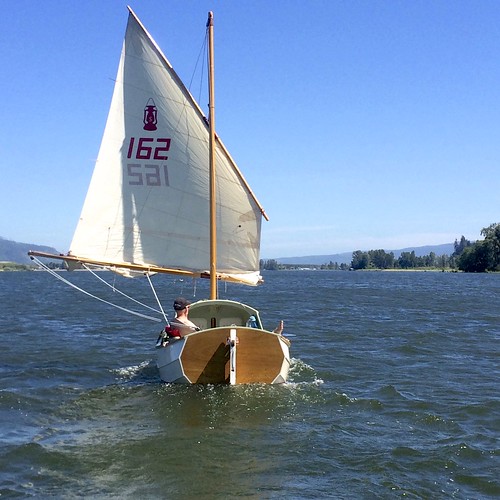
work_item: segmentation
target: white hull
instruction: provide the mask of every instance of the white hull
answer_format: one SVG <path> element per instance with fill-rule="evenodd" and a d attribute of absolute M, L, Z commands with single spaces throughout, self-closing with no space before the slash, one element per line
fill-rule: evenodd
<path fill-rule="evenodd" d="M 164 382 L 179 383 L 190 383 L 190 381 L 185 377 L 180 356 L 185 343 L 185 339 L 173 340 L 168 346 L 158 348 L 157 365 L 160 373 L 160 377 Z"/>

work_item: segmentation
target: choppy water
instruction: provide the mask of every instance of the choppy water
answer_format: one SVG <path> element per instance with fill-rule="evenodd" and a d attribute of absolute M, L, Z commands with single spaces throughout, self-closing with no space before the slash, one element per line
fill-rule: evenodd
<path fill-rule="evenodd" d="M 160 383 L 154 361 L 154 344 L 161 325 L 127 315 L 69 289 L 45 273 L 0 273 L 0 496 L 11 497 L 230 498 L 492 498 L 500 496 L 500 404 L 499 399 L 500 275 L 472 275 L 439 273 L 268 272 L 263 288 L 230 287 L 220 295 L 257 306 L 267 327 L 282 317 L 292 341 L 293 364 L 289 383 L 282 386 L 176 386 Z M 192 284 L 156 276 L 157 288 L 167 307 L 181 293 L 191 298 Z M 63 273 L 68 278 L 91 289 L 109 293 L 87 273 Z M 125 281 L 152 304 L 152 296 L 142 281 Z M 206 297 L 206 283 L 197 284 L 197 298 Z"/>

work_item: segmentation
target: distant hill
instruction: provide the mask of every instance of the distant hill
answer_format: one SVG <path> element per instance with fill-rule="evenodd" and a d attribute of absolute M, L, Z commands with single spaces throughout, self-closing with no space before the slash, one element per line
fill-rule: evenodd
<path fill-rule="evenodd" d="M 13 262 L 21 264 L 31 264 L 32 262 L 27 253 L 30 250 L 34 250 L 58 254 L 61 253 L 54 248 L 51 247 L 25 243 L 21 243 L 13 241 L 0 237 L 0 261 L 4 261 Z"/>
<path fill-rule="evenodd" d="M 34 250 L 51 253 L 59 254 L 60 252 L 52 247 L 16 242 L 0 237 L 0 261 L 7 261 L 22 264 L 30 264 L 31 260 L 27 254 L 28 250 Z M 295 257 L 286 257 L 274 259 L 280 263 L 301 265 L 314 264 L 318 265 L 327 264 L 331 261 L 340 264 L 349 264 L 352 259 L 352 252 L 346 252 L 342 253 L 325 255 L 318 255 Z M 416 256 L 423 256 L 433 252 L 437 255 L 451 255 L 454 251 L 454 243 L 435 245 L 416 247 L 411 247 L 398 250 L 386 250 L 387 253 L 393 252 L 396 259 L 400 256 L 402 252 L 408 252 L 415 251 Z"/>
<path fill-rule="evenodd" d="M 328 264 L 330 261 L 339 264 L 349 264 L 352 259 L 352 252 L 347 252 L 343 253 L 326 255 L 317 255 L 297 257 L 292 257 L 280 258 L 274 259 L 283 264 L 295 264 L 299 265 L 316 264 L 314 265 Z M 408 252 L 415 251 L 415 255 L 418 257 L 431 254 L 429 252 L 434 252 L 437 256 L 442 255 L 451 255 L 454 251 L 454 243 L 449 243 L 448 244 L 421 246 L 423 247 L 411 247 L 398 250 L 386 250 L 387 254 L 393 251 L 395 258 L 399 258 L 402 252 Z"/>
<path fill-rule="evenodd" d="M 391 251 L 395 254 L 395 258 L 399 258 L 402 252 L 408 252 L 415 251 L 415 255 L 418 257 L 428 255 L 433 251 L 437 256 L 444 255 L 451 255 L 455 250 L 454 243 L 446 243 L 448 244 L 435 245 L 431 245 L 419 247 L 412 247 L 406 248 L 399 250 L 395 250 L 387 251 L 390 253 Z"/>

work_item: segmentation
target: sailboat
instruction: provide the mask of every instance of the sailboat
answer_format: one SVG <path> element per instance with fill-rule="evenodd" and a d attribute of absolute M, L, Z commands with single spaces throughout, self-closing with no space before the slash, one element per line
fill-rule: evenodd
<path fill-rule="evenodd" d="M 213 14 L 209 13 L 207 27 L 209 62 L 209 114 L 207 118 L 161 50 L 129 6 L 129 17 L 110 109 L 97 161 L 69 252 L 63 256 L 31 251 L 30 256 L 63 259 L 70 270 L 80 267 L 108 269 L 127 276 L 143 275 L 148 278 L 157 273 L 168 273 L 182 277 L 205 278 L 210 279 L 210 297 L 190 304 L 189 318 L 198 329 L 182 337 L 172 336 L 168 318 L 164 315 L 167 325 L 155 347 L 160 378 L 169 383 L 208 384 L 282 383 L 287 380 L 290 364 L 289 341 L 280 331 L 264 330 L 258 310 L 236 301 L 219 299 L 218 283 L 223 281 L 253 285 L 260 284 L 259 263 L 261 222 L 267 215 L 239 169 L 215 131 Z"/>

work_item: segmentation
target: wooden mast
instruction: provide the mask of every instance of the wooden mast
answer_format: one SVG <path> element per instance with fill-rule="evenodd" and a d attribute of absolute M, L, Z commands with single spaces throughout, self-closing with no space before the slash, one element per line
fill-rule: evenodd
<path fill-rule="evenodd" d="M 217 273 L 216 269 L 217 255 L 217 250 L 216 213 L 216 184 L 215 180 L 216 172 L 215 120 L 214 69 L 213 25 L 213 12 L 209 12 L 207 24 L 208 33 L 209 63 L 209 154 L 209 166 L 210 174 L 209 178 L 210 228 L 210 299 L 214 300 L 217 299 Z"/>

